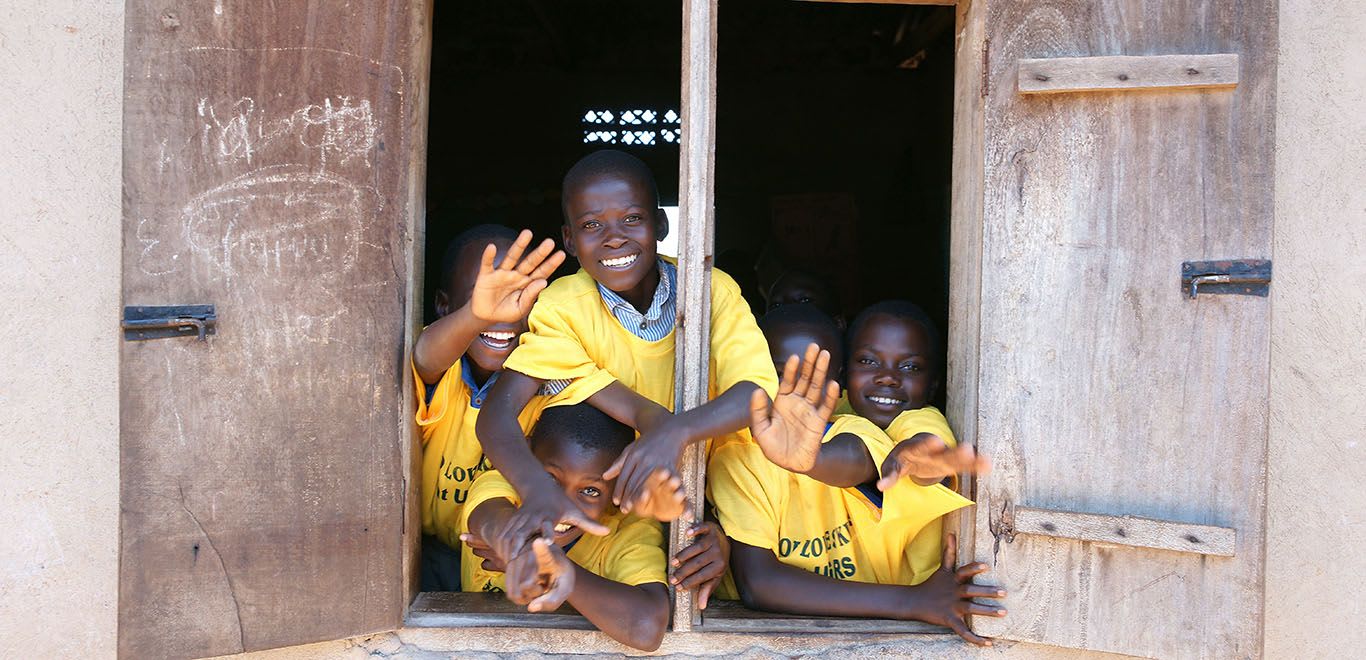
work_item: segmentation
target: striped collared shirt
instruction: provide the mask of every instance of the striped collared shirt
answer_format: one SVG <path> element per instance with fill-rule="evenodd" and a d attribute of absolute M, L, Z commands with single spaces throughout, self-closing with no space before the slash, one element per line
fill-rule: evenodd
<path fill-rule="evenodd" d="M 648 309 L 642 314 L 615 292 L 598 283 L 598 292 L 616 320 L 627 330 L 636 336 L 647 341 L 658 341 L 668 335 L 674 328 L 676 312 L 676 267 L 661 258 L 657 258 L 659 273 L 659 281 Z"/>

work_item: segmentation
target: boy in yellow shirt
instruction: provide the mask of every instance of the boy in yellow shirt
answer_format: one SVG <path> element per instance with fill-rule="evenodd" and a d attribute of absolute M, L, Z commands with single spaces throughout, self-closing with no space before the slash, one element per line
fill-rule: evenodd
<path fill-rule="evenodd" d="M 675 264 L 656 255 L 657 241 L 668 234 L 668 222 L 659 202 L 653 174 L 639 159 L 619 151 L 598 151 L 577 162 L 566 175 L 562 190 L 564 248 L 583 266 L 578 273 L 558 280 L 544 291 L 530 317 L 530 330 L 506 364 L 477 428 L 489 458 L 525 498 L 507 538 L 488 540 L 506 554 L 540 536 L 548 537 L 556 523 L 572 523 L 595 535 L 604 532 L 556 488 L 529 450 L 514 416 L 547 380 L 574 379 L 569 388 L 596 408 L 640 431 L 640 436 L 607 472 L 617 480 L 612 499 L 625 511 L 666 521 L 678 516 L 683 507 L 654 500 L 650 494 L 661 481 L 676 480 L 679 459 L 685 445 L 742 431 L 747 426 L 749 397 L 755 391 L 775 392 L 777 379 L 768 361 L 762 336 L 734 280 L 717 269 L 712 271 L 711 312 L 711 400 L 701 407 L 674 415 L 674 331 L 677 286 Z"/>
<path fill-rule="evenodd" d="M 557 525 L 552 536 L 535 538 L 529 549 L 511 557 L 495 554 L 481 561 L 467 545 L 462 564 L 464 590 L 503 592 L 515 603 L 528 605 L 530 611 L 552 611 L 565 601 L 613 639 L 636 648 L 650 650 L 658 648 L 667 625 L 670 608 L 661 525 L 652 519 L 622 513 L 608 501 L 613 483 L 603 474 L 635 437 L 631 429 L 586 404 L 545 408 L 530 437 L 530 449 L 556 487 L 591 519 L 608 531 L 604 536 L 585 535 L 583 528 L 567 524 Z M 522 501 L 515 489 L 495 470 L 482 474 L 471 489 L 463 527 L 473 535 L 488 539 L 505 538 Z M 703 559 L 724 569 L 725 560 L 716 532 L 698 539 Z"/>
<path fill-rule="evenodd" d="M 459 589 L 459 516 L 474 478 L 489 466 L 474 432 L 475 421 L 489 389 L 526 326 L 526 317 L 547 278 L 565 258 L 548 238 L 527 255 L 531 234 L 496 225 L 480 225 L 463 232 L 452 241 L 443 258 L 442 279 L 435 297 L 438 320 L 423 330 L 413 350 L 413 371 L 418 403 L 416 418 L 423 441 L 422 483 L 420 500 L 423 534 L 421 585 L 424 591 L 454 591 Z M 529 423 L 545 397 L 536 397 L 537 403 L 521 413 L 522 423 Z"/>
<path fill-rule="evenodd" d="M 951 542 L 927 569 L 920 534 L 944 514 L 971 503 L 936 482 L 946 475 L 986 470 L 986 463 L 968 449 L 960 452 L 918 437 L 915 442 L 895 443 L 873 422 L 858 415 L 837 416 L 827 424 L 839 396 L 838 384 L 824 381 L 830 355 L 812 342 L 801 359 L 789 355 L 776 401 L 754 394 L 752 427 L 755 445 L 729 445 L 719 450 L 710 462 L 708 491 L 732 546 L 732 567 L 741 598 L 751 607 L 793 613 L 917 619 L 948 626 L 974 643 L 988 643 L 966 629 L 965 614 L 1003 616 L 1004 609 L 973 603 L 970 598 L 1003 598 L 1000 590 L 968 583 L 987 568 L 976 563 L 954 571 L 956 548 Z M 926 333 L 916 341 L 882 327 L 887 321 L 861 316 L 851 328 L 849 369 L 872 372 L 876 390 L 851 375 L 850 401 L 861 407 L 869 395 L 878 406 L 895 402 L 924 405 L 924 399 L 901 398 L 888 371 L 912 372 L 902 351 L 930 357 Z M 768 327 L 774 347 L 793 343 L 804 332 L 801 325 Z M 912 396 L 927 398 L 932 387 L 915 387 Z M 830 341 L 824 332 L 807 332 L 816 341 Z M 880 367 L 889 347 L 894 354 L 887 368 Z M 938 527 L 932 543 L 938 552 Z"/>

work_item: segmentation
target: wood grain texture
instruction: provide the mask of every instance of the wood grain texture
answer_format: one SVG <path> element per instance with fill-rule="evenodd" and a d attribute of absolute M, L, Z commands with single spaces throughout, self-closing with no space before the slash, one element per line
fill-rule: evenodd
<path fill-rule="evenodd" d="M 1230 88 L 1237 85 L 1239 76 L 1239 59 L 1237 54 L 1210 54 L 1206 55 L 1174 55 L 1073 57 L 1022 59 L 1018 62 L 1018 90 L 1023 94 L 1136 90 Z"/>
<path fill-rule="evenodd" d="M 840 617 L 809 617 L 752 610 L 735 601 L 711 600 L 705 612 L 705 619 L 699 630 L 711 633 L 727 632 L 734 633 L 769 634 L 926 634 L 939 635 L 952 632 L 948 629 L 916 621 L 906 621 L 882 619 L 860 619 Z"/>
<path fill-rule="evenodd" d="M 403 407 L 405 326 L 410 320 L 413 208 L 421 187 L 411 161 L 421 123 L 415 48 L 426 5 L 415 1 L 341 5 L 135 2 L 126 5 L 123 300 L 125 304 L 216 303 L 219 332 L 207 341 L 155 340 L 121 345 L 119 650 L 125 658 L 195 657 L 341 638 L 397 626 L 405 601 L 404 534 L 417 534 L 404 518 L 408 409 Z"/>
<path fill-rule="evenodd" d="M 679 300 L 677 305 L 675 411 L 682 411 L 706 404 L 709 395 L 711 271 L 713 261 L 714 221 L 717 0 L 684 0 L 683 5 L 683 62 L 681 98 L 680 214 L 678 266 Z M 686 449 L 680 463 L 684 483 L 695 520 L 702 520 L 706 458 L 705 446 L 695 444 Z M 673 630 L 685 633 L 702 620 L 695 604 L 693 590 L 675 590 Z M 690 544 L 685 523 L 670 524 L 670 557 Z"/>
<path fill-rule="evenodd" d="M 800 1 L 830 3 L 855 4 L 884 4 L 907 5 L 928 5 L 951 6 L 957 4 L 957 0 L 798 0 Z"/>
<path fill-rule="evenodd" d="M 547 628 L 575 630 L 598 630 L 594 625 L 567 604 L 553 612 L 533 613 L 507 599 L 505 595 L 497 593 L 422 592 L 410 606 L 404 620 L 404 626 L 412 628 L 458 628 L 481 627 Z"/>
<path fill-rule="evenodd" d="M 979 363 L 980 352 L 983 190 L 984 163 L 983 158 L 983 78 L 980 72 L 987 58 L 987 44 L 985 38 L 985 6 L 965 1 L 956 8 L 954 119 L 950 246 L 950 303 L 948 323 L 946 377 L 947 418 L 961 444 L 977 446 Z M 957 531 L 961 562 L 974 561 L 975 510 L 953 512 L 943 529 Z M 974 500 L 975 479 L 964 474 L 959 480 L 960 492 Z"/>
<path fill-rule="evenodd" d="M 1013 507 L 1012 533 L 1096 542 L 1207 555 L 1233 557 L 1235 552 L 1236 529 L 1159 520 L 1134 516 L 1114 516 L 1021 507 Z"/>
<path fill-rule="evenodd" d="M 1258 657 L 1261 649 L 1261 598 L 1269 310 L 1264 299 L 1218 295 L 1188 301 L 1174 286 L 1184 260 L 1269 256 L 1272 218 L 1276 28 L 1276 4 L 1270 0 L 1094 0 L 975 1 L 973 10 L 985 9 L 990 51 L 986 73 L 980 332 L 976 442 L 997 468 L 977 486 L 976 558 L 993 564 L 989 578 L 1010 588 L 1009 617 L 973 621 L 979 632 L 1003 638 L 1153 657 Z M 1236 89 L 1169 94 L 1020 95 L 1016 90 L 1019 59 L 1184 52 L 1239 52 L 1243 74 Z M 1233 558 L 1216 557 L 1006 533 L 1016 506 L 1136 516 L 1238 530 Z"/>

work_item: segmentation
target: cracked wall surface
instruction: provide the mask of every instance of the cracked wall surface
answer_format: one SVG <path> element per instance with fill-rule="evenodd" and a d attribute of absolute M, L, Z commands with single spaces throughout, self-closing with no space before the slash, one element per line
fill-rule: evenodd
<path fill-rule="evenodd" d="M 1366 577 L 1366 514 L 1366 491 L 1360 485 L 1366 470 L 1366 350 L 1361 345 L 1366 332 L 1366 53 L 1366 3 L 1359 0 L 1281 0 L 1277 120 L 1276 217 L 1273 253 L 1271 378 L 1265 609 L 1266 657 L 1356 657 L 1366 643 L 1366 629 L 1356 623 L 1366 611 L 1359 590 Z"/>
<path fill-rule="evenodd" d="M 121 236 L 121 141 L 123 30 L 123 2 L 60 0 L 42 3 L 0 2 L 0 171 L 0 443 L 0 528 L 0 658 L 111 657 L 114 653 L 117 592 L 118 420 L 118 331 Z"/>

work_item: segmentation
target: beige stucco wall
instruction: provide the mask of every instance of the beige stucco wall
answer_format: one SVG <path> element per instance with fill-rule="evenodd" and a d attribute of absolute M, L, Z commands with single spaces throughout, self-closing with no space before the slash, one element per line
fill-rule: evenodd
<path fill-rule="evenodd" d="M 117 580 L 118 313 L 119 305 L 122 1 L 65 0 L 36 3 L 0 0 L 0 194 L 0 408 L 0 526 L 0 657 L 112 657 L 115 647 Z M 1366 644 L 1366 630 L 1352 622 L 1363 609 L 1358 591 L 1366 560 L 1356 549 L 1366 541 L 1363 438 L 1366 316 L 1366 109 L 1366 4 L 1358 0 L 1282 0 L 1275 258 L 1266 608 L 1267 658 L 1352 656 Z M 326 643 L 264 654 L 273 658 L 388 655 L 437 658 L 450 649 L 515 652 L 538 638 L 565 649 L 615 650 L 598 635 L 560 631 L 524 634 L 514 639 L 455 632 L 406 631 L 363 639 Z M 666 650 L 785 655 L 802 650 L 790 637 L 754 647 L 745 639 L 678 636 Z M 902 640 L 862 640 L 859 649 L 832 637 L 832 653 L 902 654 L 914 650 Z M 984 657 L 1078 659 L 1084 655 L 1028 645 L 1004 645 Z M 915 649 L 923 655 L 971 655 L 954 639 L 937 639 Z"/>
<path fill-rule="evenodd" d="M 1266 596 L 1266 658 L 1357 657 L 1366 646 L 1366 627 L 1359 624 L 1366 607 L 1361 588 L 1366 581 L 1366 487 L 1366 351 L 1362 343 L 1366 336 L 1366 45 L 1366 3 L 1361 0 L 1281 0 L 1277 122 L 1277 218 L 1275 223 L 1269 467 Z"/>
<path fill-rule="evenodd" d="M 123 28 L 123 2 L 111 0 L 61 0 L 38 3 L 6 0 L 0 3 L 0 146 L 0 443 L 0 628 L 0 657 L 110 657 L 114 652 L 117 592 L 118 428 L 118 343 L 121 192 L 120 185 Z"/>

